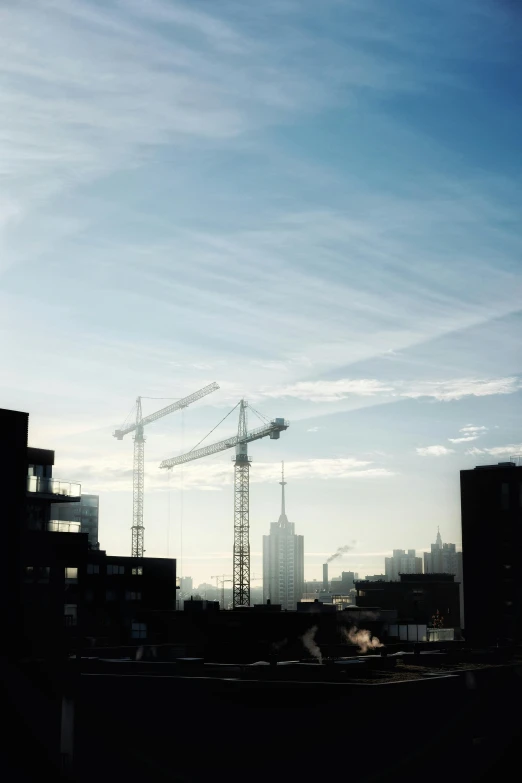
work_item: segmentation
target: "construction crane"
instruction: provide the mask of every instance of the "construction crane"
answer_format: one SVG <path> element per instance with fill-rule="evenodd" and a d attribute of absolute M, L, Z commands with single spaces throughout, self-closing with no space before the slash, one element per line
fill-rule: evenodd
<path fill-rule="evenodd" d="M 141 396 L 136 399 L 136 418 L 135 422 L 126 426 L 124 425 L 112 434 L 120 441 L 126 435 L 134 431 L 133 490 L 133 511 L 131 556 L 140 558 L 144 557 L 144 535 L 143 516 L 144 494 L 144 427 L 173 412 L 185 408 L 192 403 L 220 388 L 215 381 L 196 392 L 173 403 L 145 417 L 142 416 Z"/>
<path fill-rule="evenodd" d="M 221 575 L 215 575 L 211 576 L 212 579 L 216 579 L 216 589 L 219 590 L 219 585 L 221 582 L 221 609 L 225 610 L 225 583 L 233 582 L 231 576 L 225 574 Z M 255 576 L 251 576 L 249 581 L 256 581 L 262 579 L 262 577 Z"/>
<path fill-rule="evenodd" d="M 232 582 L 232 578 L 228 575 L 224 574 L 222 575 L 211 576 L 212 579 L 216 579 L 216 589 L 219 590 L 219 583 L 221 583 L 221 609 L 224 610 L 225 608 L 225 583 Z"/>
<path fill-rule="evenodd" d="M 181 464 L 217 453 L 224 450 L 235 447 L 236 451 L 234 462 L 234 534 L 233 557 L 233 607 L 250 606 L 250 558 L 249 535 L 249 479 L 250 459 L 248 455 L 248 443 L 262 438 L 279 439 L 280 433 L 289 427 L 289 422 L 281 418 L 276 418 L 253 430 L 247 432 L 247 400 L 241 400 L 239 404 L 239 419 L 237 435 L 199 449 L 194 449 L 183 455 L 165 460 L 160 464 L 161 468 L 169 469 Z"/>

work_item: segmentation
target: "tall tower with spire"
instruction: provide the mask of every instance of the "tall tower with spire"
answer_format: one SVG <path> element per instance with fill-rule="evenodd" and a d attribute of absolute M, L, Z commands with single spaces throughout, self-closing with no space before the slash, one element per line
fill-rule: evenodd
<path fill-rule="evenodd" d="M 295 609 L 297 602 L 301 600 L 304 589 L 304 536 L 296 535 L 294 523 L 289 522 L 286 512 L 285 488 L 287 484 L 284 472 L 284 463 L 282 463 L 281 480 L 281 511 L 278 521 L 271 523 L 269 535 L 263 536 L 263 601 L 281 605 L 283 609 Z"/>
<path fill-rule="evenodd" d="M 438 529 L 436 542 L 431 544 L 431 552 L 424 552 L 424 573 L 437 573 L 454 574 L 456 582 L 460 583 L 460 599 L 461 623 L 464 624 L 463 578 L 463 565 L 462 552 L 457 552 L 455 543 L 443 543 L 439 527 Z"/>

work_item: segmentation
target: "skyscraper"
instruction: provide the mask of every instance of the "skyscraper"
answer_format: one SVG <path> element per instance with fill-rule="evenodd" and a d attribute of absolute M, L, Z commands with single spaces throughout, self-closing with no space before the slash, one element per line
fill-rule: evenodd
<path fill-rule="evenodd" d="M 441 574 L 451 574 L 455 575 L 455 582 L 459 582 L 460 600 L 460 614 L 462 627 L 464 624 L 464 610 L 463 593 L 462 552 L 457 552 L 455 543 L 443 543 L 439 528 L 437 534 L 435 543 L 431 544 L 431 552 L 424 552 L 424 573 Z"/>
<path fill-rule="evenodd" d="M 416 556 L 416 550 L 393 550 L 393 556 L 385 558 L 385 576 L 387 581 L 399 581 L 401 574 L 418 574 L 422 573 L 422 558 Z"/>
<path fill-rule="evenodd" d="M 495 465 L 481 466 L 460 472 L 465 619 L 464 624 L 465 640 L 480 643 L 491 643 L 522 640 L 522 466 L 517 466 L 514 461 Z M 483 588 L 487 573 L 487 589 Z"/>
<path fill-rule="evenodd" d="M 439 529 L 438 531 L 436 541 L 431 547 L 431 552 L 424 554 L 424 573 L 441 573 L 453 574 L 457 577 L 456 581 L 462 581 L 462 553 L 456 551 L 456 545 L 451 543 L 443 543 Z"/>
<path fill-rule="evenodd" d="M 271 523 L 270 534 L 263 537 L 263 602 L 269 600 L 274 604 L 281 604 L 283 609 L 296 609 L 296 604 L 301 599 L 304 589 L 304 536 L 295 534 L 295 525 L 287 519 L 285 504 L 285 492 L 284 467 L 283 463 L 281 484 L 282 489 L 281 512 L 278 522 Z"/>

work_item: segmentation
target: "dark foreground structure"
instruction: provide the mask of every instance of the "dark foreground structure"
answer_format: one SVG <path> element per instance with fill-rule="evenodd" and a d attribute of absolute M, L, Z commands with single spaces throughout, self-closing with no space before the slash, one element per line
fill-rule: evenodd
<path fill-rule="evenodd" d="M 323 777 L 325 772 L 359 781 L 397 781 L 414 776 L 431 781 L 499 779 L 514 759 L 521 732 L 518 713 L 507 708 L 518 703 L 522 695 L 522 663 L 506 663 L 497 651 L 460 661 L 456 655 L 436 653 L 420 655 L 414 652 L 332 662 L 248 666 L 210 665 L 193 658 L 177 662 L 86 660 L 72 663 L 60 674 L 33 664 L 11 675 L 6 685 L 10 703 L 10 762 L 16 772 L 9 780 L 37 780 L 50 770 L 52 780 L 93 781 L 177 781 L 240 780 L 259 781 Z M 22 740 L 31 753 L 21 753 L 14 740 Z"/>
<path fill-rule="evenodd" d="M 316 602 L 301 602 L 294 613 L 272 604 L 221 612 L 217 603 L 187 600 L 183 612 L 176 611 L 176 564 L 174 560 L 109 556 L 91 545 L 79 522 L 52 519 L 52 507 L 80 502 L 81 486 L 53 477 L 54 451 L 27 447 L 28 414 L 0 410 L 4 441 L 0 461 L 6 491 L 3 505 L 5 542 L 2 590 L 4 637 L 0 674 L 2 681 L 2 773 L 7 781 L 166 781 L 308 781 L 333 777 L 358 781 L 400 781 L 415 776 L 425 781 L 495 780 L 518 773 L 519 705 L 522 694 L 522 651 L 517 646 L 520 570 L 520 475 L 516 467 L 463 478 L 463 528 L 479 561 L 486 554 L 479 527 L 490 514 L 498 526 L 495 595 L 505 601 L 496 621 L 469 610 L 476 641 L 423 643 L 417 631 L 440 608 L 449 619 L 458 618 L 458 586 L 452 577 L 412 575 L 398 583 L 358 582 L 361 605 L 342 608 Z M 497 637 L 503 622 L 514 617 L 507 639 Z M 409 632 L 401 637 L 401 621 Z"/>
<path fill-rule="evenodd" d="M 474 643 L 522 643 L 522 467 L 513 462 L 505 462 L 494 465 L 479 466 L 472 470 L 464 470 L 460 472 L 465 616 L 466 639 Z M 488 590 L 483 589 L 485 569 L 489 576 Z"/>

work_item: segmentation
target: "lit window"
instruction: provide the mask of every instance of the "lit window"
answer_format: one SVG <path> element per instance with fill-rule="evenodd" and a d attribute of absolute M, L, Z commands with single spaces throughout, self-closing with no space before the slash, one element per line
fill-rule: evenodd
<path fill-rule="evenodd" d="M 145 623 L 132 622 L 131 631 L 131 638 L 136 639 L 145 639 L 147 635 L 147 627 Z"/>
<path fill-rule="evenodd" d="M 126 600 L 136 601 L 137 600 L 141 600 L 142 596 L 141 592 L 137 591 L 127 591 L 126 594 Z"/>
<path fill-rule="evenodd" d="M 95 564 L 88 564 L 87 567 L 87 574 L 99 574 L 99 565 Z"/>
<path fill-rule="evenodd" d="M 136 568 L 132 568 L 132 575 L 143 575 L 143 567 L 134 567 Z"/>
<path fill-rule="evenodd" d="M 77 582 L 78 576 L 78 567 L 65 567 L 65 578 L 66 582 L 72 583 Z"/>

